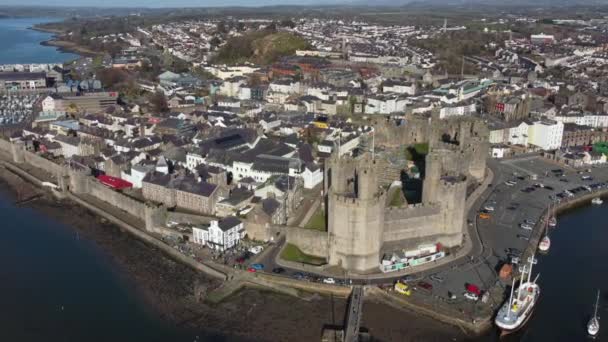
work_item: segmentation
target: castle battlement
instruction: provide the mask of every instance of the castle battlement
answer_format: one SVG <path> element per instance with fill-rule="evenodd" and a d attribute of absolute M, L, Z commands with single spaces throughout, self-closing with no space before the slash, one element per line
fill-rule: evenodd
<path fill-rule="evenodd" d="M 418 204 L 408 205 L 407 207 L 401 208 L 397 208 L 393 207 L 385 208 L 385 221 L 390 221 L 407 219 L 417 217 L 422 217 L 436 215 L 440 213 L 441 209 L 440 205 L 435 203 L 429 204 L 424 204 L 420 203 Z"/>
<path fill-rule="evenodd" d="M 374 203 L 380 201 L 384 202 L 386 195 L 385 191 L 380 191 L 375 193 L 372 198 L 366 199 L 361 199 L 356 197 L 352 194 L 345 194 L 331 193 L 330 196 L 337 202 L 347 204 L 368 205 L 366 204 L 370 202 Z"/>

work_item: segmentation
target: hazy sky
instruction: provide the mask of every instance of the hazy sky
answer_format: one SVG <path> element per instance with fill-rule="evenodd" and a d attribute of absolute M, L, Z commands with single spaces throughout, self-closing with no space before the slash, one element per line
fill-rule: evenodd
<path fill-rule="evenodd" d="M 354 2 L 351 0 L 56 0 L 52 1 L 46 0 L 0 0 L 0 5 L 23 5 L 50 6 L 85 6 L 108 7 L 196 7 L 237 6 L 255 6 L 278 5 L 294 5 L 342 3 Z"/>

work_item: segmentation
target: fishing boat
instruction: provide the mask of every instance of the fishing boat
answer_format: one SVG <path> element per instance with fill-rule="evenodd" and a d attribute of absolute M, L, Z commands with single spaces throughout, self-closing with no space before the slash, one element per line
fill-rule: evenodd
<path fill-rule="evenodd" d="M 599 299 L 600 293 L 598 289 L 597 296 L 594 310 L 594 314 L 587 324 L 587 328 L 588 334 L 592 336 L 596 336 L 598 334 L 600 327 L 599 321 L 599 317 L 597 313 L 598 309 Z"/>
<path fill-rule="evenodd" d="M 499 310 L 494 323 L 502 330 L 503 334 L 508 334 L 516 331 L 523 327 L 529 319 L 540 296 L 540 286 L 536 283 L 538 276 L 532 282 L 531 277 L 533 264 L 537 261 L 533 256 L 528 259 L 530 265 L 525 265 L 520 268 L 521 276 L 520 284 L 516 290 L 514 278 L 509 299 Z"/>
<path fill-rule="evenodd" d="M 591 204 L 599 205 L 603 204 L 603 200 L 601 198 L 597 197 L 598 198 L 593 198 L 591 202 L 593 203 Z"/>

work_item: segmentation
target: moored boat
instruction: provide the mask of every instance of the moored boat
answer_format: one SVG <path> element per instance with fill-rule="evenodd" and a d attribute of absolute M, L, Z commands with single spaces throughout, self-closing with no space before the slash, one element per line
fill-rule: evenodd
<path fill-rule="evenodd" d="M 601 198 L 597 197 L 598 198 L 593 198 L 591 202 L 593 203 L 591 204 L 599 205 L 603 204 L 603 200 Z"/>
<path fill-rule="evenodd" d="M 599 301 L 599 297 L 600 293 L 598 289 L 598 291 L 595 305 L 594 314 L 587 324 L 587 328 L 588 334 L 592 336 L 596 336 L 599 332 L 600 326 L 599 321 L 599 317 L 597 313 Z"/>
<path fill-rule="evenodd" d="M 548 235 L 545 235 L 541 240 L 538 247 L 541 252 L 546 252 L 550 249 L 551 241 Z"/>
<path fill-rule="evenodd" d="M 532 266 L 536 261 L 532 256 L 529 260 L 529 265 L 524 265 L 520 270 L 522 273 L 521 279 L 522 283 L 515 290 L 515 279 L 513 282 L 509 299 L 499 310 L 495 319 L 495 324 L 505 333 L 510 333 L 519 330 L 527 322 L 531 315 L 540 295 L 540 286 L 536 283 L 537 277 L 531 282 L 531 276 Z"/>

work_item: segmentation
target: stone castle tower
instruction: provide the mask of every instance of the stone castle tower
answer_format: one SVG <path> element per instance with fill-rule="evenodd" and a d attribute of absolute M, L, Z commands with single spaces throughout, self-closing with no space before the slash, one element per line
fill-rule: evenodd
<path fill-rule="evenodd" d="M 378 186 L 378 163 L 367 154 L 359 158 L 343 157 L 335 156 L 325 162 L 326 181 L 325 185 L 327 197 L 328 214 L 328 234 L 329 250 L 328 261 L 330 265 L 340 265 L 343 269 L 363 271 L 377 268 L 380 257 L 380 252 L 383 242 L 384 208 L 386 194 Z"/>

